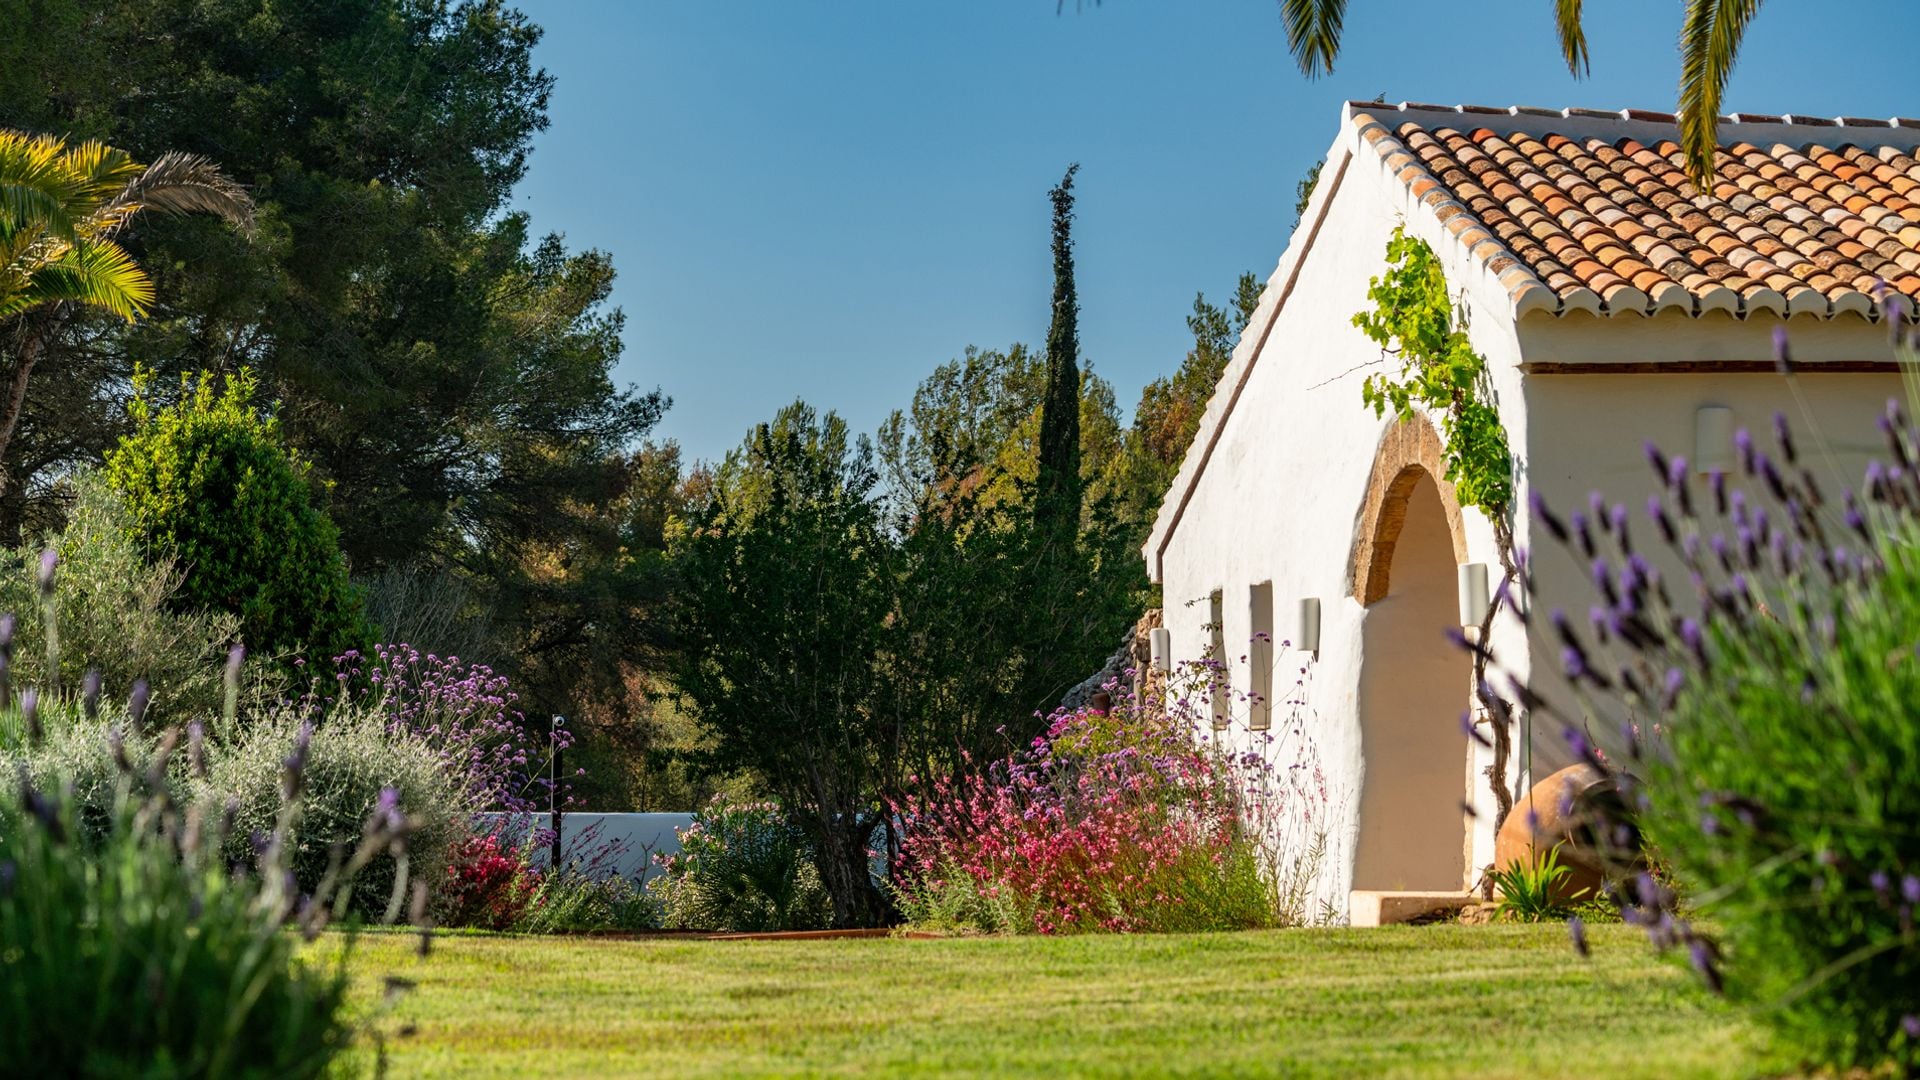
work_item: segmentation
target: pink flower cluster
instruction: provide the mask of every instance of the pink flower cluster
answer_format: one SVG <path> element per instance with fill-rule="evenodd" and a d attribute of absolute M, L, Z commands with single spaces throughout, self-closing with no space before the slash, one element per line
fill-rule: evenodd
<path fill-rule="evenodd" d="M 1228 874 L 1232 863 L 1244 870 L 1262 849 L 1259 825 L 1271 815 L 1270 797 L 1296 788 L 1276 778 L 1263 753 L 1226 751 L 1204 741 L 1186 706 L 1136 702 L 1123 699 L 1107 713 L 1084 709 L 1054 713 L 1043 737 L 1002 759 L 932 783 L 924 795 L 907 798 L 894 807 L 904 831 L 895 883 L 909 903 L 956 886 L 1030 916 L 1037 932 L 1133 931 L 1165 924 L 1166 909 L 1188 903 L 1195 882 Z"/>
<path fill-rule="evenodd" d="M 456 851 L 440 894 L 446 908 L 441 921 L 448 926 L 471 926 L 494 930 L 510 930 L 539 899 L 540 872 L 527 866 L 521 851 L 495 834 L 469 836 Z"/>

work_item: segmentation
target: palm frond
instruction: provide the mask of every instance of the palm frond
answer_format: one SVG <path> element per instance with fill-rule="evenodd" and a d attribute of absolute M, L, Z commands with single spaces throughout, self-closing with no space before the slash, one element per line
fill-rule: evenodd
<path fill-rule="evenodd" d="M 71 144 L 63 138 L 0 129 L 0 320 L 45 304 L 74 303 L 103 309 L 131 320 L 145 313 L 154 299 L 151 279 L 111 237 L 140 212 L 212 214 L 250 230 L 254 205 L 244 190 L 203 156 L 169 152 L 145 168 L 127 153 L 94 140 Z"/>
<path fill-rule="evenodd" d="M 1687 0 L 1681 37 L 1682 75 L 1678 109 L 1682 148 L 1690 180 L 1704 193 L 1711 190 L 1715 169 L 1717 145 L 1717 122 L 1726 88 L 1746 27 L 1759 10 L 1762 0 Z"/>
<path fill-rule="evenodd" d="M 155 296 L 151 280 L 126 251 L 110 240 L 81 240 L 47 263 L 36 268 L 21 290 L 0 294 L 0 321 L 44 304 L 72 302 L 108 311 L 130 321 L 147 312 Z"/>
<path fill-rule="evenodd" d="M 1583 0 L 1554 0 L 1554 10 L 1557 33 L 1564 59 L 1571 74 L 1581 79 L 1590 73 L 1590 60 L 1583 22 Z"/>
<path fill-rule="evenodd" d="M 71 176 L 64 169 L 62 160 L 63 140 L 0 129 L 0 224 L 11 230 L 47 231 L 65 240 L 72 240 L 78 225 L 71 205 L 75 194 Z"/>
<path fill-rule="evenodd" d="M 109 146 L 97 140 L 88 140 L 65 147 L 60 156 L 60 166 L 69 179 L 72 201 L 84 205 L 97 205 L 105 202 L 141 173 L 141 166 L 126 152 Z"/>
<path fill-rule="evenodd" d="M 8 232 L 49 233 L 70 241 L 75 236 L 78 224 L 69 212 L 65 201 L 44 186 L 0 183 L 0 220 Z"/>
<path fill-rule="evenodd" d="M 142 210 L 176 214 L 204 213 L 215 215 L 245 230 L 252 229 L 254 205 L 248 193 L 205 157 L 171 151 L 157 159 L 99 209 L 100 225 L 108 233 L 122 226 L 128 218 Z"/>
<path fill-rule="evenodd" d="M 1331 73 L 1340 45 L 1346 0 L 1281 0 L 1281 14 L 1288 38 L 1289 48 L 1303 73 L 1310 77 Z"/>

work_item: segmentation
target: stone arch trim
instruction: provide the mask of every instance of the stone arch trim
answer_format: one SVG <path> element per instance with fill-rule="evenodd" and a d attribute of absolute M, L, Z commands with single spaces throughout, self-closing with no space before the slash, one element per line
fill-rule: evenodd
<path fill-rule="evenodd" d="M 1388 595 L 1393 554 L 1405 520 L 1409 499 L 1421 478 L 1430 477 L 1436 484 L 1444 510 L 1456 563 L 1468 561 L 1463 516 L 1452 485 L 1442 479 L 1445 472 L 1442 441 L 1430 421 L 1420 415 L 1392 423 L 1384 430 L 1372 464 L 1352 546 L 1349 576 L 1353 598 L 1365 607 Z"/>

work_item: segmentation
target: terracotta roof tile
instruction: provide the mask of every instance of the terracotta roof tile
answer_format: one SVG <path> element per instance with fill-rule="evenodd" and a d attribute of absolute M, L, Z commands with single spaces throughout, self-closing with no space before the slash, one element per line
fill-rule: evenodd
<path fill-rule="evenodd" d="M 1724 120 L 1737 126 L 1721 149 L 1720 169 L 1711 193 L 1703 196 L 1688 180 L 1670 114 L 1648 110 L 1509 109 L 1351 103 L 1355 127 L 1388 167 L 1503 287 L 1519 310 L 1593 310 L 1612 314 L 1669 310 L 1867 315 L 1878 309 L 1869 293 L 1884 286 L 1920 300 L 1920 169 L 1909 133 L 1920 121 L 1737 114 Z"/>

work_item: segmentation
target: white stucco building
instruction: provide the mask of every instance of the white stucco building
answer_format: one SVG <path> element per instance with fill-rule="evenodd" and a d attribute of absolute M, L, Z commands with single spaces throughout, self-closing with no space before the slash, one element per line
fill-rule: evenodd
<path fill-rule="evenodd" d="M 1308 727 L 1332 788 L 1319 897 L 1344 914 L 1352 890 L 1466 890 L 1493 858 L 1492 798 L 1482 774 L 1489 756 L 1466 739 L 1458 719 L 1471 700 L 1469 659 L 1442 637 L 1457 616 L 1456 566 L 1497 562 L 1491 525 L 1475 511 L 1462 512 L 1440 476 L 1439 441 L 1430 424 L 1381 421 L 1361 402 L 1361 382 L 1382 357 L 1353 324 L 1396 225 L 1432 246 L 1470 317 L 1471 340 L 1486 358 L 1519 473 L 1515 541 L 1533 547 L 1528 491 L 1574 509 L 1596 488 L 1632 508 L 1639 529 L 1654 481 L 1641 449 L 1647 439 L 1695 460 L 1728 454 L 1726 420 L 1764 434 L 1776 409 L 1800 415 L 1771 358 L 1773 329 L 1788 327 L 1804 393 L 1854 481 L 1873 444 L 1872 420 L 1900 383 L 1873 293 L 1879 280 L 1910 298 L 1920 293 L 1920 121 L 1739 116 L 1722 120 L 1720 179 L 1705 197 L 1685 181 L 1673 120 L 1662 114 L 1348 103 L 1306 215 L 1273 273 L 1143 550 L 1151 578 L 1162 585 L 1174 659 L 1204 656 L 1217 629 L 1237 689 L 1255 685 L 1246 644 L 1258 630 L 1291 639 L 1300 599 L 1321 602 L 1318 657 L 1280 648 L 1275 683 L 1284 687 L 1303 664 L 1311 668 Z M 1557 677 L 1558 653 L 1508 619 L 1492 635 L 1502 661 L 1546 690 Z M 1558 727 L 1517 741 L 1510 786 L 1520 790 L 1569 758 Z M 1589 595 L 1570 559 L 1538 560 L 1540 594 L 1584 605 Z"/>

